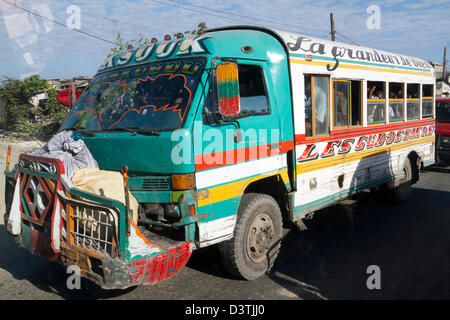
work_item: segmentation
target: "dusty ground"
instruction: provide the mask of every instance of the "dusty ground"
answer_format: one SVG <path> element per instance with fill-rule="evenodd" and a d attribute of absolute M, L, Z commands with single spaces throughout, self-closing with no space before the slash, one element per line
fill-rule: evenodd
<path fill-rule="evenodd" d="M 0 193 L 1 197 L 0 202 L 0 215 L 3 215 L 5 209 L 4 198 L 4 191 L 5 181 L 4 172 L 6 165 L 6 160 L 8 145 L 12 145 L 11 162 L 11 166 L 12 168 L 16 162 L 17 164 L 19 154 L 26 151 L 41 147 L 46 143 L 39 141 L 31 141 L 9 140 L 0 140 Z M 1 217 L 0 222 L 3 223 L 3 218 Z"/>
<path fill-rule="evenodd" d="M 67 273 L 62 266 L 47 261 L 15 246 L 8 233 L 0 225 L 0 299 L 168 299 L 182 300 L 187 299 L 231 299 L 254 300 L 277 299 L 287 300 L 314 299 L 450 299 L 450 167 L 443 168 L 429 167 L 421 175 L 421 180 L 414 186 L 411 200 L 404 204 L 395 206 L 375 203 L 367 194 L 362 194 L 353 215 L 348 215 L 349 211 L 337 206 L 317 214 L 313 220 L 307 222 L 308 230 L 304 232 L 294 230 L 286 231 L 279 257 L 271 273 L 256 281 L 249 282 L 232 279 L 220 264 L 217 251 L 213 248 L 195 252 L 185 268 L 175 277 L 152 286 L 144 286 L 123 290 L 106 291 L 86 280 L 80 290 L 70 290 L 66 287 Z M 381 271 L 381 290 L 369 290 L 366 285 L 369 265 L 378 265 Z M 17 158 L 18 152 L 38 147 L 38 143 L 27 142 L 14 145 L 13 159 Z M 0 167 L 4 169 L 7 143 L 0 142 Z M 3 215 L 3 199 L 4 177 L 0 174 L 0 208 Z"/>

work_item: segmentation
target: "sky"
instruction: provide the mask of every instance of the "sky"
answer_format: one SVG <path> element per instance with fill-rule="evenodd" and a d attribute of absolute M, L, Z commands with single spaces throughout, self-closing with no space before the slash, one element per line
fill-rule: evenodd
<path fill-rule="evenodd" d="M 351 43 L 442 63 L 444 47 L 448 47 L 450 57 L 450 0 L 425 0 L 343 1 L 321 0 L 312 1 L 296 0 L 91 0 L 70 1 L 66 0 L 0 0 L 0 77 L 4 76 L 22 79 L 35 73 L 46 79 L 67 79 L 78 76 L 93 76 L 110 51 L 118 33 L 126 40 L 136 39 L 141 36 L 161 39 L 166 35 L 193 29 L 201 22 L 205 22 L 208 28 L 247 24 L 263 26 L 330 40 L 330 11 L 334 16 L 337 41 Z"/>

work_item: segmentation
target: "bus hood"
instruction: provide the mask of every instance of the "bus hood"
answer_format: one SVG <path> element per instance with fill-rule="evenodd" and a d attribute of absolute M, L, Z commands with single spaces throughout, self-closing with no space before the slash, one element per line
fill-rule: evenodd
<path fill-rule="evenodd" d="M 98 163 L 100 169 L 115 171 L 120 171 L 123 166 L 128 166 L 130 173 L 149 174 L 164 174 L 183 173 L 194 172 L 194 162 L 178 164 L 172 161 L 172 150 L 180 143 L 177 141 L 172 141 L 171 136 L 172 132 L 161 132 L 160 136 L 152 136 L 140 134 L 126 133 L 97 133 L 94 137 L 82 136 L 83 140 Z M 188 139 L 186 145 L 191 145 L 190 136 L 187 132 L 183 139 Z"/>
<path fill-rule="evenodd" d="M 439 134 L 446 135 L 450 135 L 450 122 L 437 122 L 436 125 L 436 133 Z"/>

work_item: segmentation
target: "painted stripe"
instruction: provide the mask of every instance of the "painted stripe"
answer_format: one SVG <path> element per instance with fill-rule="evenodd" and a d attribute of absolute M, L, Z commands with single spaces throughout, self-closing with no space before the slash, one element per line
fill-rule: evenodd
<path fill-rule="evenodd" d="M 285 167 L 287 164 L 287 157 L 285 153 L 280 155 L 276 155 L 264 158 L 221 167 L 209 170 L 200 171 L 195 173 L 197 189 L 201 190 L 202 189 L 223 184 L 228 183 L 268 172 L 275 171 Z"/>
<path fill-rule="evenodd" d="M 195 155 L 195 165 L 196 171 L 201 171 L 215 168 L 225 166 L 233 165 L 245 162 L 281 154 L 294 149 L 294 141 L 284 141 L 279 143 L 261 145 L 225 151 L 216 152 L 207 154 Z"/>
<path fill-rule="evenodd" d="M 385 72 L 395 73 L 402 74 L 408 74 L 415 75 L 428 76 L 432 77 L 433 73 L 429 72 L 417 71 L 401 70 L 397 67 L 374 67 L 370 66 L 358 65 L 347 64 L 340 62 L 339 68 L 348 69 L 352 69 L 368 71 Z M 312 65 L 319 66 L 326 66 L 330 64 L 329 62 L 315 61 L 308 61 L 296 58 L 291 57 L 289 62 L 296 64 Z M 315 57 L 316 60 L 320 57 Z M 355 62 L 350 62 L 353 63 Z"/>
<path fill-rule="evenodd" d="M 350 154 L 340 155 L 328 158 L 297 164 L 297 174 L 313 171 L 332 166 L 339 165 L 351 162 L 360 160 L 371 156 L 375 156 L 380 153 L 385 152 L 391 152 L 417 145 L 429 143 L 435 140 L 434 136 L 426 137 L 411 141 L 407 141 L 401 142 L 395 145 L 391 145 L 363 151 L 354 152 Z"/>
<path fill-rule="evenodd" d="M 378 63 L 361 61 L 357 61 L 346 59 L 339 59 L 339 64 L 344 63 L 359 65 L 364 66 L 371 66 L 385 68 L 389 68 L 414 71 L 425 72 L 427 71 L 431 73 L 433 69 L 425 69 L 421 68 L 404 66 L 394 65 L 390 65 Z M 329 62 L 336 63 L 336 59 L 329 57 L 314 55 L 312 57 L 314 61 L 315 60 L 327 61 Z M 299 58 L 306 61 L 305 59 L 307 55 L 303 54 L 290 53 L 289 56 L 295 59 L 295 58 Z"/>
<path fill-rule="evenodd" d="M 199 200 L 198 205 L 199 207 L 208 205 L 240 197 L 243 193 L 246 187 L 253 182 L 276 175 L 280 175 L 285 183 L 289 181 L 288 173 L 287 168 L 284 168 L 276 170 L 270 171 L 263 173 L 256 174 L 251 177 L 241 179 L 231 182 L 209 188 L 209 196 L 207 199 Z"/>
<path fill-rule="evenodd" d="M 380 133 L 384 133 L 387 131 L 394 131 L 403 129 L 414 128 L 418 126 L 433 125 L 436 123 L 434 118 L 429 118 L 425 119 L 413 121 L 400 122 L 378 125 L 371 125 L 370 127 L 356 128 L 349 128 L 338 130 L 333 130 L 329 136 L 314 137 L 310 137 L 306 138 L 305 134 L 299 134 L 295 135 L 295 144 L 297 145 L 307 143 L 313 143 L 322 142 L 330 140 L 349 138 L 356 137 L 360 135 L 367 135 Z"/>
<path fill-rule="evenodd" d="M 390 65 L 378 63 L 369 62 L 361 61 L 357 61 L 346 59 L 339 59 L 340 64 L 342 62 L 352 64 L 383 67 L 386 68 L 391 68 L 407 70 L 418 71 L 424 72 L 425 71 L 431 72 L 431 69 L 425 69 L 413 67 L 402 66 L 394 65 Z M 313 59 L 318 60 L 329 61 L 335 63 L 336 61 L 334 58 L 321 56 L 313 55 Z M 306 58 L 305 54 L 300 54 L 290 53 L 290 57 L 291 56 L 295 58 L 300 58 L 304 59 Z"/>
<path fill-rule="evenodd" d="M 331 195 L 299 205 L 294 207 L 294 217 L 297 218 L 309 212 L 323 208 L 333 203 L 349 196 L 358 192 L 389 181 L 394 177 L 390 176 L 378 178 L 360 185 L 345 189 Z"/>

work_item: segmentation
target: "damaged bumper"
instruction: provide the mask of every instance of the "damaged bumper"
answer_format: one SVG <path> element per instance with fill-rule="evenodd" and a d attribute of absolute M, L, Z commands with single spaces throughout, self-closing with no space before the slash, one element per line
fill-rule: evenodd
<path fill-rule="evenodd" d="M 17 244 L 33 253 L 67 266 L 78 266 L 82 275 L 106 289 L 121 289 L 142 284 L 150 284 L 167 279 L 179 272 L 190 258 L 194 246 L 192 241 L 165 241 L 159 242 L 144 236 L 132 220 L 123 204 L 118 201 L 73 188 L 64 173 L 64 167 L 58 159 L 43 158 L 22 154 L 19 160 L 19 166 L 17 174 L 6 172 L 6 177 L 7 229 L 14 237 Z M 131 227 L 127 235 L 127 227 L 130 222 Z"/>

